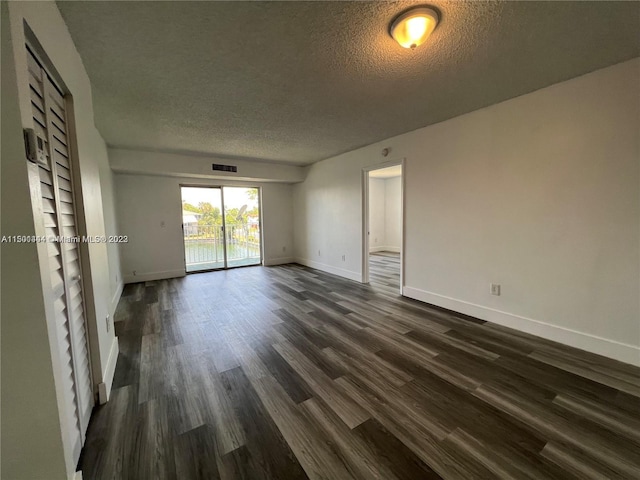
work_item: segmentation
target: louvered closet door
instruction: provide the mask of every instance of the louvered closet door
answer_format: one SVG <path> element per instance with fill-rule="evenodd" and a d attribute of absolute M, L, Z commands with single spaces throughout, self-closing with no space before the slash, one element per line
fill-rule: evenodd
<path fill-rule="evenodd" d="M 79 250 L 79 244 L 75 242 L 48 242 L 47 246 L 56 325 L 56 334 L 63 372 L 62 376 L 67 423 L 65 430 L 71 440 L 75 462 L 78 460 L 94 402 L 85 321 Z M 34 126 L 40 137 L 46 140 L 47 166 L 39 164 L 40 186 L 44 216 L 44 224 L 47 237 L 77 238 L 76 220 L 68 146 L 67 123 L 64 98 L 32 54 L 28 51 L 28 62 L 30 89 Z"/>

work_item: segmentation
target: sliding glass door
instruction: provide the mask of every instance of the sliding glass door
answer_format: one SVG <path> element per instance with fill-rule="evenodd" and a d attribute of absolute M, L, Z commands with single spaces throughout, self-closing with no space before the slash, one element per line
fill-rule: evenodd
<path fill-rule="evenodd" d="M 261 264 L 260 201 L 258 188 L 236 187 L 181 187 L 182 197 L 182 213 L 186 272 L 193 272 Z"/>

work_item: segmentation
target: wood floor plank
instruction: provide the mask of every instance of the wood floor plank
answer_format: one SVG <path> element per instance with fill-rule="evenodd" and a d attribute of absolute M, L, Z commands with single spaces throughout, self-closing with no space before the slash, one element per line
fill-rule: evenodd
<path fill-rule="evenodd" d="M 323 401 L 312 398 L 302 403 L 299 407 L 316 427 L 334 444 L 334 450 L 353 477 L 364 480 L 370 479 L 393 480 L 397 478 L 393 471 L 380 464 L 377 460 L 375 452 L 357 436 L 352 435 L 351 431 Z"/>
<path fill-rule="evenodd" d="M 282 357 L 271 345 L 262 345 L 255 349 L 258 356 L 262 361 L 274 377 L 295 403 L 300 403 L 308 399 L 312 398 L 313 394 L 311 387 L 300 376 Z"/>
<path fill-rule="evenodd" d="M 323 340 L 315 342 L 312 340 L 316 338 L 322 339 L 322 335 L 312 336 L 308 336 L 304 330 L 296 329 L 292 328 L 292 325 L 281 325 L 276 327 L 289 342 L 297 348 L 305 352 L 305 356 L 318 368 L 330 378 L 335 379 L 341 376 L 346 372 L 327 359 L 320 349 L 325 348 L 330 344 Z"/>
<path fill-rule="evenodd" d="M 428 479 L 437 479 L 442 478 L 436 473 L 398 439 L 394 436 L 377 421 L 374 419 L 369 419 L 354 429 L 354 433 L 370 446 L 374 452 L 378 462 L 384 465 L 392 472 L 394 476 L 401 480 Z"/>
<path fill-rule="evenodd" d="M 242 449 L 247 451 L 250 459 L 247 463 L 252 464 L 251 471 L 255 472 L 260 471 L 262 478 L 300 479 L 308 478 L 291 449 L 264 407 L 258 395 L 240 367 L 221 374 L 225 393 L 229 396 L 237 417 L 241 421 L 244 435 L 246 442 Z M 256 478 L 255 474 L 246 478 Z"/>
<path fill-rule="evenodd" d="M 218 449 L 215 443 L 216 436 L 214 430 L 208 425 L 204 425 L 177 436 L 175 440 L 174 450 L 177 478 L 203 479 L 219 480 L 221 477 L 219 471 L 220 458 L 217 454 Z"/>
<path fill-rule="evenodd" d="M 317 396 L 326 402 L 349 428 L 353 428 L 369 418 L 368 414 L 343 392 L 341 388 L 337 385 L 319 369 L 314 366 L 301 352 L 288 342 L 282 342 L 273 346 L 288 363 L 309 385 Z"/>

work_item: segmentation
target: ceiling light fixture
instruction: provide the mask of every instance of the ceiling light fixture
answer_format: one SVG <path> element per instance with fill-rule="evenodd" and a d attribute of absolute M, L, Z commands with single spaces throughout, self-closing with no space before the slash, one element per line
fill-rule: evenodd
<path fill-rule="evenodd" d="M 424 7 L 418 7 L 407 11 L 401 14 L 391 23 L 390 30 L 391 35 L 402 47 L 413 49 L 426 41 L 438 24 L 438 16 L 437 12 L 430 8 Z"/>

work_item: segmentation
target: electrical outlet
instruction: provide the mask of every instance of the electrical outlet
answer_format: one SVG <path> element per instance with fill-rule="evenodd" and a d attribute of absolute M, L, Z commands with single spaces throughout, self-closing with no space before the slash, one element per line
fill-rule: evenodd
<path fill-rule="evenodd" d="M 106 318 L 106 329 L 108 333 L 110 330 L 110 317 L 107 313 Z"/>
<path fill-rule="evenodd" d="M 500 284 L 492 284 L 494 283 L 490 284 L 490 291 L 491 295 L 493 295 L 500 296 L 501 292 L 501 288 Z"/>

